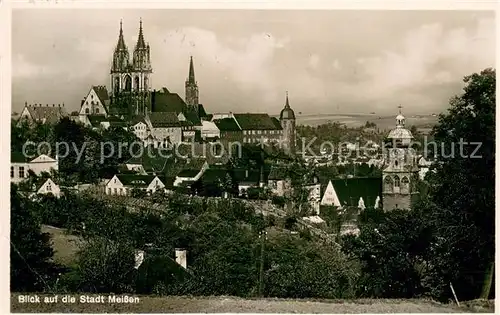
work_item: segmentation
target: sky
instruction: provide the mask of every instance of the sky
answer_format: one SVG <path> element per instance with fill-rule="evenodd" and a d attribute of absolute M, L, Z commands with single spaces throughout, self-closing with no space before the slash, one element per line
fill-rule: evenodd
<path fill-rule="evenodd" d="M 140 18 L 142 20 L 145 39 L 150 45 L 153 71 L 152 88 L 166 87 L 184 98 L 184 83 L 188 75 L 189 57 L 193 56 L 200 101 L 208 112 L 266 112 L 276 115 L 284 105 L 286 90 L 289 95 L 290 104 L 297 114 L 375 113 L 389 115 L 397 112 L 399 104 L 407 114 L 424 114 L 446 110 L 450 98 L 462 91 L 464 76 L 495 66 L 495 28 L 493 11 L 387 11 L 293 10 L 289 11 L 253 10 L 194 10 L 80 9 L 76 10 L 56 9 L 37 10 L 19 9 L 12 12 L 12 110 L 20 113 L 25 103 L 62 104 L 70 111 L 79 109 L 80 103 L 93 85 L 110 85 L 109 73 L 113 52 L 117 43 L 120 20 L 123 20 L 124 37 L 131 55 L 137 39 Z"/>

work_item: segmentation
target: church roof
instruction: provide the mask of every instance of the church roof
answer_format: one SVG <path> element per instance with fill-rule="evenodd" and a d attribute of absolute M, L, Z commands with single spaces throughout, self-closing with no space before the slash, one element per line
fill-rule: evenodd
<path fill-rule="evenodd" d="M 174 112 L 178 114 L 186 110 L 186 105 L 183 99 L 179 95 L 175 93 L 171 93 L 165 88 L 161 89 L 163 90 L 157 91 L 153 91 L 151 94 L 152 112 Z"/>
<path fill-rule="evenodd" d="M 280 120 L 283 119 L 295 119 L 295 115 L 289 104 L 288 93 L 287 93 L 286 97 L 286 101 L 285 106 L 280 113 Z"/>
<path fill-rule="evenodd" d="M 235 119 L 242 130 L 279 130 L 275 124 L 271 118 L 267 113 L 242 113 L 240 114 L 234 114 Z"/>
<path fill-rule="evenodd" d="M 413 139 L 413 137 L 410 131 L 409 130 L 402 127 L 398 127 L 398 128 L 391 130 L 388 135 L 387 138 L 394 139 Z"/>

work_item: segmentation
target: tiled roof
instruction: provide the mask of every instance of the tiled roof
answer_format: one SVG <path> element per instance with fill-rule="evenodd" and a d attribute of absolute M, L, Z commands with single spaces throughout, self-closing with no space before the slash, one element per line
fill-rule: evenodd
<path fill-rule="evenodd" d="M 275 126 L 278 130 L 281 130 L 282 128 L 280 121 L 275 117 L 271 117 L 271 119 Z"/>
<path fill-rule="evenodd" d="M 110 100 L 108 91 L 107 90 L 106 86 L 100 85 L 98 86 L 93 86 L 92 88 L 96 94 L 103 105 L 105 105 L 105 109 L 109 104 Z"/>
<path fill-rule="evenodd" d="M 193 125 L 197 126 L 201 125 L 201 121 L 197 113 L 193 111 L 191 111 L 185 110 L 183 113 L 187 121 L 191 122 Z"/>
<path fill-rule="evenodd" d="M 142 122 L 146 124 L 146 119 L 144 115 L 135 115 L 135 117 L 134 115 L 130 121 L 130 124 L 133 126 L 137 124 L 138 123 Z"/>
<path fill-rule="evenodd" d="M 207 116 L 207 114 L 205 110 L 203 105 L 201 104 L 199 104 L 198 107 L 198 116 L 201 118 L 206 118 Z"/>
<path fill-rule="evenodd" d="M 180 123 L 175 112 L 153 112 L 149 114 L 149 118 L 153 127 L 155 128 L 170 127 L 180 127 Z"/>
<path fill-rule="evenodd" d="M 189 169 L 183 169 L 177 176 L 181 177 L 185 177 L 190 178 L 195 177 L 200 171 L 201 170 Z"/>
<path fill-rule="evenodd" d="M 142 175 L 122 174 L 118 174 L 117 177 L 123 185 L 128 186 L 147 187 L 152 181 L 155 177 L 156 176 L 150 175 Z"/>
<path fill-rule="evenodd" d="M 339 199 L 342 205 L 351 206 L 357 206 L 361 196 L 366 207 L 374 207 L 377 196 L 382 197 L 382 178 L 351 178 L 349 179 L 340 179 L 332 180 L 332 183 Z M 326 185 L 322 186 L 321 192 L 323 196 Z"/>
<path fill-rule="evenodd" d="M 213 121 L 219 129 L 221 131 L 239 131 L 241 130 L 236 122 L 233 118 L 225 118 L 221 119 L 217 119 L 213 120 Z"/>
<path fill-rule="evenodd" d="M 56 123 L 62 118 L 67 115 L 66 114 L 64 107 L 55 107 L 54 103 L 53 106 L 28 106 L 27 108 L 33 120 L 40 121 L 44 121 L 51 124 Z"/>
<path fill-rule="evenodd" d="M 233 114 L 236 120 L 242 130 L 277 130 L 277 127 L 269 115 L 264 113 L 246 113 L 242 114 Z"/>
<path fill-rule="evenodd" d="M 165 88 L 161 89 L 163 90 L 157 91 L 153 91 L 151 94 L 152 112 L 171 112 L 180 113 L 186 110 L 186 105 L 183 99 L 179 95 L 175 93 L 171 93 Z"/>

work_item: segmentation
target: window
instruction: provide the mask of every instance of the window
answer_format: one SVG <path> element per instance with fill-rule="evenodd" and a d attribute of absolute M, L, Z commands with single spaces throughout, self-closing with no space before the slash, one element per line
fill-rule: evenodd
<path fill-rule="evenodd" d="M 99 115 L 99 108 L 97 108 L 95 110 L 97 115 L 98 113 Z"/>
<path fill-rule="evenodd" d="M 396 175 L 394 178 L 394 186 L 396 187 L 400 187 L 400 180 L 398 176 Z"/>
<path fill-rule="evenodd" d="M 399 161 L 395 160 L 394 164 L 397 168 L 398 164 L 398 162 Z"/>
<path fill-rule="evenodd" d="M 25 167 L 21 166 L 19 168 L 19 176 L 20 178 L 24 178 L 25 176 L 24 168 Z"/>
<path fill-rule="evenodd" d="M 123 193 L 123 189 L 121 188 L 119 190 L 121 196 Z"/>
<path fill-rule="evenodd" d="M 86 108 L 85 111 L 86 114 L 89 114 L 90 112 L 89 108 Z"/>
<path fill-rule="evenodd" d="M 93 99 L 93 94 L 91 94 L 91 99 Z"/>
<path fill-rule="evenodd" d="M 13 178 L 14 178 L 14 168 L 15 167 L 11 166 L 10 171 L 10 177 Z"/>
<path fill-rule="evenodd" d="M 115 177 L 114 182 L 115 184 L 117 182 Z"/>
<path fill-rule="evenodd" d="M 117 192 L 117 188 L 114 188 L 114 193 L 116 196 Z"/>
<path fill-rule="evenodd" d="M 49 182 L 47 185 L 47 191 L 52 191 L 51 183 Z"/>
<path fill-rule="evenodd" d="M 111 195 L 112 191 L 112 189 L 110 188 L 108 188 L 108 195 Z"/>

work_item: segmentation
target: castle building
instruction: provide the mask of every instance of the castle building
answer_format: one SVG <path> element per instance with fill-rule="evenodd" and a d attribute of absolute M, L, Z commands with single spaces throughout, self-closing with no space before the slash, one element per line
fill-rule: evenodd
<path fill-rule="evenodd" d="M 396 209 L 411 209 L 412 204 L 418 194 L 416 186 L 419 176 L 419 171 L 416 151 L 410 146 L 413 139 L 411 132 L 405 128 L 405 118 L 401 113 L 401 106 L 400 111 L 396 118 L 396 128 L 390 131 L 386 140 L 385 147 L 386 155 L 384 161 L 383 173 L 382 177 L 383 183 L 383 207 L 384 211 L 390 211 Z"/>
<path fill-rule="evenodd" d="M 282 147 L 285 152 L 292 155 L 295 154 L 296 138 L 295 133 L 296 135 L 296 121 L 294 112 L 291 108 L 289 102 L 288 95 L 288 91 L 286 94 L 286 101 L 285 106 L 282 110 L 280 114 L 280 122 L 282 129 Z"/>
<path fill-rule="evenodd" d="M 142 21 L 140 21 L 139 34 L 132 56 L 132 60 L 130 60 L 129 52 L 124 40 L 122 22 L 120 22 L 120 31 L 117 45 L 114 52 L 110 73 L 112 102 L 112 110 L 113 114 L 144 114 L 149 105 L 149 97 L 151 89 L 151 77 L 153 73 L 150 58 L 150 45 L 145 43 L 142 26 Z"/>

